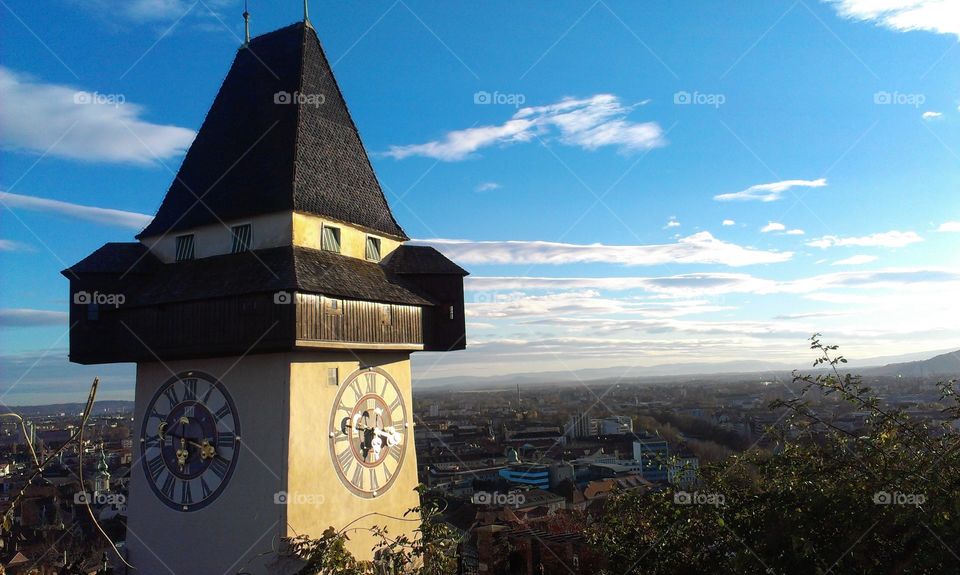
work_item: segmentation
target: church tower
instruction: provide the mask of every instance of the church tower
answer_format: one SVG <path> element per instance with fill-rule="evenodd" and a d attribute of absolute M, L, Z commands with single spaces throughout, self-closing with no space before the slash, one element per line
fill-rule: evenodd
<path fill-rule="evenodd" d="M 432 248 L 412 245 L 391 212 L 314 29 L 305 21 L 249 40 L 241 48 L 153 221 L 130 243 L 108 243 L 64 272 L 71 289 L 70 361 L 84 364 L 136 362 L 135 443 L 129 493 L 127 546 L 130 561 L 140 574 L 266 572 L 284 537 L 321 535 L 326 528 L 347 529 L 351 551 L 362 559 L 371 557 L 371 526 L 386 526 L 391 535 L 412 534 L 418 522 L 403 513 L 418 505 L 409 355 L 418 351 L 447 351 L 465 349 L 463 282 L 466 272 Z"/>

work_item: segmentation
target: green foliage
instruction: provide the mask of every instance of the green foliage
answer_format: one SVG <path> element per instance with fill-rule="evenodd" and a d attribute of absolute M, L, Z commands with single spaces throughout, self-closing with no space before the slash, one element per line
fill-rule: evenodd
<path fill-rule="evenodd" d="M 291 551 L 305 563 L 298 575 L 446 575 L 456 572 L 456 552 L 459 538 L 454 530 L 439 519 L 443 511 L 440 501 L 425 499 L 424 489 L 421 485 L 418 489 L 423 502 L 420 506 L 405 512 L 403 520 L 414 521 L 419 517 L 419 524 L 412 538 L 404 534 L 392 539 L 386 528 L 375 526 L 369 529 L 377 543 L 373 546 L 373 561 L 359 560 L 347 549 L 348 528 L 339 530 L 329 527 L 318 540 L 304 536 L 293 538 L 287 542 Z"/>
<path fill-rule="evenodd" d="M 770 431 L 778 445 L 772 452 L 752 448 L 721 463 L 702 467 L 702 483 L 693 496 L 702 502 L 685 503 L 687 496 L 672 489 L 646 495 L 625 493 L 611 499 L 605 518 L 588 535 L 607 557 L 610 573 L 678 574 L 685 573 L 852 573 L 935 574 L 958 571 L 960 560 L 960 435 L 948 422 L 960 418 L 960 401 L 951 382 L 938 384 L 944 423 L 934 424 L 913 420 L 901 410 L 886 407 L 858 377 L 838 371 L 847 360 L 834 354 L 838 347 L 825 345 L 815 335 L 810 346 L 820 354 L 813 367 L 827 369 L 818 376 L 794 374 L 794 381 L 802 390 L 794 399 L 773 401 L 771 408 L 782 412 L 781 425 Z M 863 429 L 849 430 L 810 405 L 811 390 L 868 415 Z"/>

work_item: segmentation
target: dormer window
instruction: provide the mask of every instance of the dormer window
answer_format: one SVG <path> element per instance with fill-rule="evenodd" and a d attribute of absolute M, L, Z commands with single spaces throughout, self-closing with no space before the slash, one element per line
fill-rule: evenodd
<path fill-rule="evenodd" d="M 252 241 L 252 224 L 244 224 L 231 227 L 233 236 L 232 253 L 249 252 Z"/>
<path fill-rule="evenodd" d="M 377 262 L 381 261 L 381 239 L 367 235 L 366 239 L 365 256 L 367 260 Z"/>
<path fill-rule="evenodd" d="M 340 239 L 341 241 L 340 228 L 324 225 L 322 229 L 322 242 L 321 246 L 323 250 L 340 253 L 341 249 Z"/>
<path fill-rule="evenodd" d="M 194 235 L 192 234 L 176 236 L 176 253 L 175 258 L 177 262 L 193 260 L 195 256 L 194 243 Z"/>

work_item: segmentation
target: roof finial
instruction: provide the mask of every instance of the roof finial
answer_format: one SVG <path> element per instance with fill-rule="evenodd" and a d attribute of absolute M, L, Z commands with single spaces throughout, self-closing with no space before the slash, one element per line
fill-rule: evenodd
<path fill-rule="evenodd" d="M 250 37 L 249 14 L 247 5 L 247 1 L 245 0 L 244 5 L 244 11 L 243 16 L 245 24 L 245 40 L 242 47 L 247 47 L 250 42 Z"/>
<path fill-rule="evenodd" d="M 309 14 L 308 0 L 304 0 L 303 5 L 304 3 L 304 23 L 309 26 L 312 27 L 312 25 L 310 21 Z"/>

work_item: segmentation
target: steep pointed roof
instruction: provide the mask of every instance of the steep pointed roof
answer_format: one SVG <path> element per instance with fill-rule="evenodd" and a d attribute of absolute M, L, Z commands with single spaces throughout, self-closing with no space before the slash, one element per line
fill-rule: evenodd
<path fill-rule="evenodd" d="M 153 221 L 137 237 L 148 237 L 213 223 L 281 211 L 296 210 L 350 223 L 401 240 L 408 239 L 391 212 L 313 27 L 298 23 L 252 39 L 248 47 L 241 48 L 201 128 Z"/>

